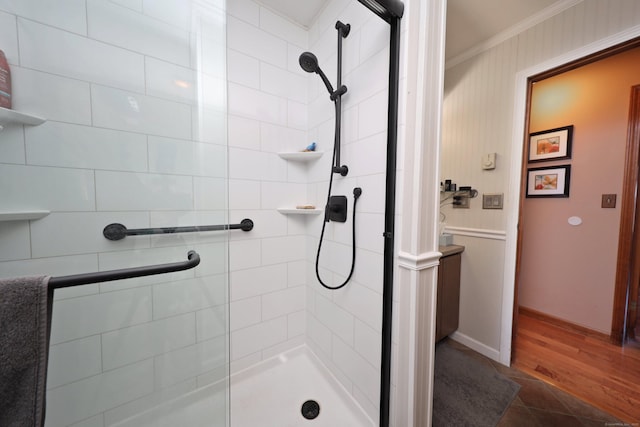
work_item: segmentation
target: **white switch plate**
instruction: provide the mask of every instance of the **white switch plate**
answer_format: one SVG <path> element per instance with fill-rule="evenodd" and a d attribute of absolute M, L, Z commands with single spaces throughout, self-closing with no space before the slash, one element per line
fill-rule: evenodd
<path fill-rule="evenodd" d="M 503 193 L 495 193 L 493 194 L 483 194 L 483 209 L 503 209 Z"/>
<path fill-rule="evenodd" d="M 490 170 L 495 169 L 496 165 L 496 153 L 488 153 L 483 155 L 481 165 L 483 170 Z"/>

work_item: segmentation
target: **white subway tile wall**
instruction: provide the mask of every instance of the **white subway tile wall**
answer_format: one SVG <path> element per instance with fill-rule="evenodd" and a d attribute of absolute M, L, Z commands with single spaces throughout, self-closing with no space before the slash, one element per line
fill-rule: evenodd
<path fill-rule="evenodd" d="M 203 262 L 195 270 L 61 289 L 55 292 L 48 377 L 46 426 L 108 426 L 226 377 L 229 367 L 228 258 L 227 233 L 199 233 L 153 237 L 137 236 L 114 242 L 102 237 L 102 228 L 113 221 L 134 228 L 229 223 L 227 148 L 225 15 L 223 2 L 204 3 L 179 0 L 150 1 L 62 0 L 58 2 L 0 0 L 0 48 L 7 53 L 13 77 L 13 108 L 47 118 L 42 126 L 7 125 L 0 135 L 0 198 L 2 211 L 48 210 L 52 213 L 41 220 L 0 222 L 0 278 L 45 274 L 57 276 L 182 261 L 190 248 L 200 253 Z M 260 241 L 251 243 L 259 250 Z"/>
<path fill-rule="evenodd" d="M 7 126 L 0 149 L 0 198 L 8 209 L 51 209 L 51 216 L 28 223 L 13 222 L 0 225 L 0 275 L 68 274 L 182 260 L 187 249 L 197 249 L 204 262 L 195 270 L 57 291 L 53 322 L 47 426 L 79 425 L 105 426 L 224 377 L 228 361 L 235 372 L 304 343 L 311 347 L 373 419 L 377 419 L 381 313 L 388 28 L 356 1 L 331 1 L 307 30 L 251 0 L 229 0 L 225 16 L 222 1 L 211 1 L 211 15 L 190 19 L 201 10 L 182 0 L 149 1 L 64 0 L 62 15 L 42 0 L 0 1 L 0 34 L 14 75 L 14 107 L 48 118 L 42 127 Z M 329 292 L 316 282 L 314 262 L 323 216 L 285 216 L 276 209 L 306 203 L 324 206 L 332 153 L 334 108 L 319 77 L 302 71 L 297 58 L 305 50 L 312 51 L 335 86 L 336 23 L 338 19 L 353 26 L 344 43 L 344 83 L 349 89 L 343 100 L 342 161 L 350 167 L 349 177 L 334 178 L 334 194 L 347 194 L 351 216 L 353 187 L 362 186 L 357 219 L 357 265 L 350 285 L 340 292 Z M 117 243 L 104 240 L 100 232 L 106 223 L 121 222 L 132 228 L 240 221 L 251 217 L 256 224 L 252 233 L 232 232 L 228 238 L 205 234 L 128 238 Z M 349 273 L 351 254 L 351 218 L 344 224 L 328 224 L 320 271 L 326 283 L 340 284 Z M 303 150 L 313 140 L 325 154 L 321 159 L 304 165 L 280 159 L 278 152 Z"/>
<path fill-rule="evenodd" d="M 351 32 L 343 41 L 343 83 L 349 89 L 343 100 L 341 162 L 349 167 L 348 177 L 334 176 L 333 194 L 344 194 L 349 199 L 347 223 L 329 223 L 326 228 L 319 271 L 324 282 L 333 286 L 340 284 L 347 278 L 351 265 L 351 239 L 353 199 L 353 187 L 362 187 L 362 196 L 358 199 L 356 221 L 356 262 L 354 274 L 346 287 L 338 291 L 328 291 L 322 288 L 315 277 L 315 258 L 322 217 L 311 220 L 307 248 L 307 343 L 374 421 L 378 419 L 382 310 L 382 283 L 386 142 L 387 89 L 389 26 L 355 1 L 331 1 L 319 15 L 310 29 L 310 50 L 318 57 L 321 67 L 335 84 L 336 50 L 336 20 L 351 24 Z M 326 91 L 317 75 L 310 75 L 307 123 L 310 139 L 318 140 L 320 150 L 331 151 L 333 142 L 334 111 Z M 317 205 L 323 205 L 326 195 L 329 165 L 318 162 L 309 169 L 307 191 Z"/>

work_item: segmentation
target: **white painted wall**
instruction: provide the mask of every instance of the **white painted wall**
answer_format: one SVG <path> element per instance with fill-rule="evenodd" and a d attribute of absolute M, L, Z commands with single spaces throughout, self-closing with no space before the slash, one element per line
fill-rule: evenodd
<path fill-rule="evenodd" d="M 463 262 L 460 328 L 454 337 L 491 357 L 508 364 L 510 348 L 511 307 L 513 303 L 513 270 L 515 263 L 515 244 L 520 168 L 519 158 L 522 141 L 522 116 L 525 112 L 516 101 L 524 95 L 515 92 L 517 76 L 521 91 L 525 90 L 521 80 L 523 70 L 543 71 L 558 64 L 554 58 L 571 58 L 573 52 L 587 54 L 584 48 L 640 24 L 640 4 L 632 0 L 586 0 L 579 2 L 566 1 L 568 9 L 556 8 L 557 14 L 529 21 L 530 28 L 518 27 L 518 32 L 505 39 L 496 38 L 479 54 L 456 61 L 446 70 L 441 177 L 452 179 L 459 184 L 471 185 L 481 193 L 505 193 L 504 210 L 482 210 L 481 197 L 471 200 L 470 210 L 443 209 L 447 217 L 447 226 L 453 227 L 455 244 L 467 244 L 468 248 Z M 498 155 L 498 167 L 492 171 L 483 171 L 480 167 L 481 154 L 495 151 Z M 464 296 L 481 295 L 479 301 Z M 495 313 L 500 313 L 500 323 L 495 320 Z M 520 108 L 514 113 L 514 104 Z"/>

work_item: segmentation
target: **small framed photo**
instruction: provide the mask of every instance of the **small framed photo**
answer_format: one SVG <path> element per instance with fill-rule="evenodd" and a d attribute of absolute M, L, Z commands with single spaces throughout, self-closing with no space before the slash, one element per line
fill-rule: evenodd
<path fill-rule="evenodd" d="M 537 162 L 561 159 L 567 159 L 571 158 L 571 150 L 573 129 L 573 125 L 539 132 L 530 134 L 529 143 L 529 149 L 528 162 Z"/>
<path fill-rule="evenodd" d="M 530 168 L 528 169 L 526 198 L 544 197 L 569 197 L 569 190 L 571 165 L 563 165 L 554 167 Z"/>

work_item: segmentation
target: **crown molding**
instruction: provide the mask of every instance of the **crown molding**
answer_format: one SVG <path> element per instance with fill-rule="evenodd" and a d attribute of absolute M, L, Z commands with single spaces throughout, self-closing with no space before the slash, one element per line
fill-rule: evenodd
<path fill-rule="evenodd" d="M 451 68 L 483 52 L 488 50 L 513 37 L 545 21 L 584 1 L 582 0 L 561 0 L 533 15 L 532 15 L 516 24 L 460 54 L 446 61 L 445 65 L 445 69 Z"/>

